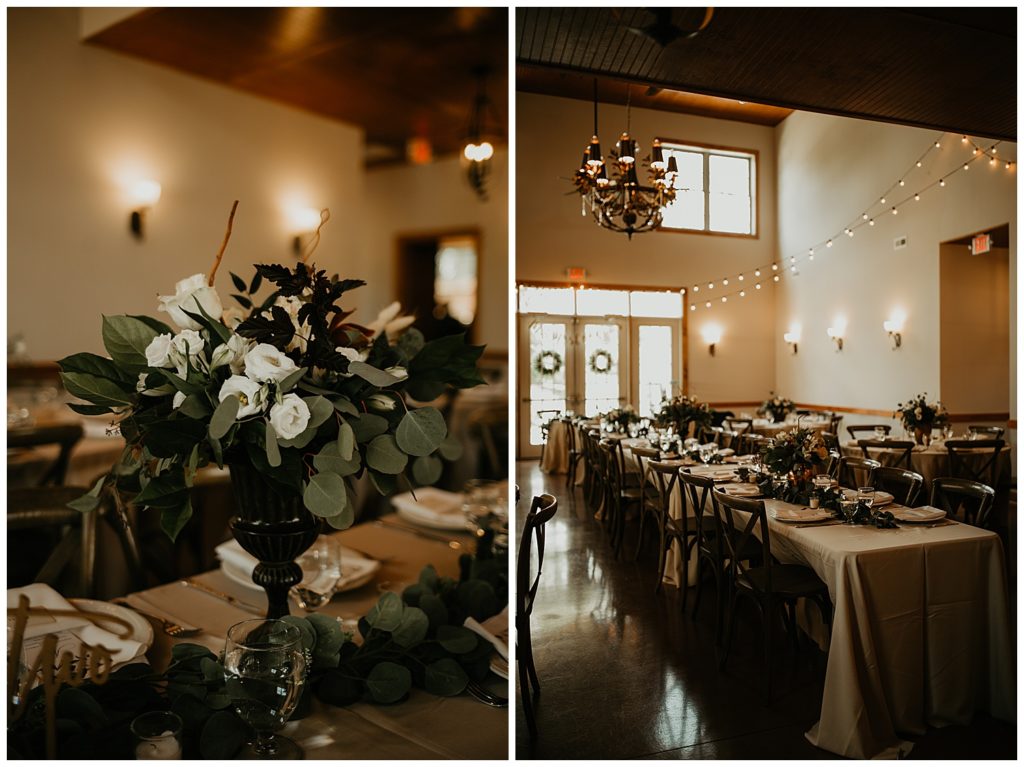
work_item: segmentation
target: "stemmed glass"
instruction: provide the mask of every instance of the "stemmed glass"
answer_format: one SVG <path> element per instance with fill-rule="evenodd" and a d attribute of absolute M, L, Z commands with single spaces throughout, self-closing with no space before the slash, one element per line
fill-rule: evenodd
<path fill-rule="evenodd" d="M 831 486 L 831 477 L 826 474 L 818 474 L 813 479 L 813 485 L 815 489 L 819 505 L 819 507 L 825 490 Z"/>
<path fill-rule="evenodd" d="M 858 505 L 858 502 L 856 498 L 848 498 L 844 496 L 839 502 L 841 511 L 846 520 L 845 524 L 853 525 Z"/>
<path fill-rule="evenodd" d="M 875 426 L 874 431 L 875 439 L 879 441 L 884 441 L 887 435 L 886 430 L 883 426 Z"/>
<path fill-rule="evenodd" d="M 312 612 L 326 605 L 337 591 L 337 585 L 341 577 L 341 547 L 337 539 L 329 535 L 321 535 L 308 550 L 296 560 L 303 572 L 303 579 L 299 584 L 292 588 L 291 592 L 300 608 Z"/>
<path fill-rule="evenodd" d="M 862 503 L 866 505 L 869 511 L 873 505 L 875 497 L 875 491 L 873 487 L 867 486 L 869 487 L 858 487 L 856 499 L 858 503 Z"/>
<path fill-rule="evenodd" d="M 256 738 L 239 757 L 243 759 L 294 759 L 302 757 L 302 749 L 292 740 L 275 734 L 289 719 L 300 699 L 306 677 L 307 664 L 299 628 L 281 620 L 251 619 L 233 625 L 228 631 L 224 659 L 226 691 L 239 716 L 255 730 Z"/>
<path fill-rule="evenodd" d="M 707 465 L 711 459 L 718 451 L 717 445 L 712 444 L 707 444 L 699 446 L 699 456 L 702 462 Z"/>

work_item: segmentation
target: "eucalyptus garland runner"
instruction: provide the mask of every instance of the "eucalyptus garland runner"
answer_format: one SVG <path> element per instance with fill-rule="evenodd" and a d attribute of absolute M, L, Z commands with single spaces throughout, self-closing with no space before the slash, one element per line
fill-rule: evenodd
<path fill-rule="evenodd" d="M 562 369 L 563 363 L 562 357 L 558 352 L 550 350 L 543 350 L 538 353 L 534 359 L 534 368 L 535 372 L 543 377 L 553 377 Z"/>
<path fill-rule="evenodd" d="M 611 371 L 613 363 L 613 359 L 610 353 L 603 349 L 599 349 L 592 354 L 589 359 L 589 366 L 592 372 L 599 374 L 606 374 Z"/>
<path fill-rule="evenodd" d="M 346 706 L 359 701 L 388 705 L 404 699 L 415 686 L 435 695 L 449 697 L 463 693 L 470 680 L 481 680 L 488 674 L 492 645 L 462 625 L 467 616 L 482 621 L 499 612 L 508 599 L 507 562 L 504 558 L 478 559 L 465 555 L 461 558 L 462 579 L 439 577 L 431 565 L 423 569 L 418 581 L 400 595 L 388 591 L 360 622 L 361 645 L 331 617 L 317 614 L 284 617 L 300 629 L 310 670 L 301 701 L 292 718 L 297 720 L 309 714 L 313 696 L 329 705 Z M 111 674 L 105 685 L 65 686 L 57 696 L 58 758 L 123 759 L 133 754 L 129 724 L 137 715 L 150 710 L 172 710 L 182 718 L 184 758 L 232 759 L 251 736 L 248 725 L 237 715 L 226 692 L 222 659 L 205 647 L 185 642 L 173 646 L 171 665 L 161 675 L 145 664 L 130 664 Z M 41 687 L 30 692 L 26 715 L 8 726 L 8 758 L 44 758 L 44 704 Z"/>

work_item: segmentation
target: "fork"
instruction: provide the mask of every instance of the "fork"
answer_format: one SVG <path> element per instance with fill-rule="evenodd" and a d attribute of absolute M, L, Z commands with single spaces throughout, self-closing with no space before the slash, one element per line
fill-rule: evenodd
<path fill-rule="evenodd" d="M 507 698 L 501 697 L 485 689 L 478 682 L 470 681 L 467 686 L 467 690 L 474 698 L 487 705 L 499 708 L 507 708 L 509 702 Z"/>

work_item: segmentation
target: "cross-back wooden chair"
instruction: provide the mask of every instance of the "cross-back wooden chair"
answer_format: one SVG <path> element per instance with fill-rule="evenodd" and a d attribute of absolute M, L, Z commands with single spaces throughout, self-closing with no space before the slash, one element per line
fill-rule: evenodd
<path fill-rule="evenodd" d="M 871 459 L 842 455 L 838 462 L 836 477 L 841 487 L 854 488 L 872 485 L 875 471 L 882 466 L 880 462 Z"/>
<path fill-rule="evenodd" d="M 64 485 L 72 451 L 76 444 L 82 439 L 84 432 L 83 427 L 77 423 L 24 427 L 7 429 L 7 448 L 33 448 L 57 445 L 59 449 L 57 458 L 44 473 L 37 484 L 41 486 L 54 485 Z"/>
<path fill-rule="evenodd" d="M 545 525 L 557 513 L 558 503 L 553 495 L 544 494 L 534 497 L 521 535 L 517 560 L 516 619 L 516 654 L 523 708 L 531 737 L 536 738 L 537 734 L 533 699 L 540 694 L 540 686 L 534 660 L 531 627 L 531 618 L 542 571 L 545 545 Z M 532 556 L 534 541 L 536 541 L 536 574 L 531 582 Z"/>
<path fill-rule="evenodd" d="M 740 498 L 715 490 L 713 494 L 722 516 L 723 553 L 728 560 L 733 587 L 724 648 L 719 667 L 725 668 L 735 628 L 737 607 L 740 598 L 750 599 L 757 607 L 761 618 L 765 675 L 765 704 L 771 703 L 772 659 L 772 618 L 779 613 L 796 643 L 796 601 L 802 598 L 816 602 L 826 625 L 831 625 L 832 607 L 827 587 L 811 568 L 800 565 L 780 564 L 774 561 L 771 552 L 769 526 L 764 501 Z M 744 559 L 744 550 L 751 546 L 760 546 L 761 562 L 756 564 Z"/>
<path fill-rule="evenodd" d="M 969 434 L 975 435 L 990 439 L 1001 439 L 1005 432 L 1004 428 L 996 426 L 974 425 L 969 425 L 968 430 Z"/>
<path fill-rule="evenodd" d="M 891 466 L 881 466 L 875 470 L 872 485 L 877 490 L 881 490 L 892 494 L 896 503 L 909 507 L 914 507 L 916 503 L 924 484 L 924 477 L 915 471 Z"/>
<path fill-rule="evenodd" d="M 882 428 L 887 436 L 890 434 L 892 428 L 890 424 L 858 424 L 846 426 L 847 431 L 851 439 L 859 439 L 857 435 L 860 433 L 868 433 L 874 435 L 876 428 Z"/>
<path fill-rule="evenodd" d="M 657 527 L 659 534 L 659 558 L 656 576 L 655 594 L 661 591 L 667 553 L 674 541 L 678 541 L 682 551 L 683 567 L 682 565 L 683 581 L 680 587 L 685 605 L 687 568 L 690 550 L 695 542 L 695 530 L 690 530 L 686 516 L 685 500 L 680 496 L 682 504 L 682 514 L 680 518 L 675 518 L 670 515 L 672 493 L 676 490 L 679 477 L 679 463 L 651 461 L 649 467 L 657 491 L 658 505 Z"/>
<path fill-rule="evenodd" d="M 580 462 L 583 458 L 583 451 L 579 441 L 579 432 L 573 420 L 569 418 L 562 419 L 566 432 L 568 451 L 568 469 L 566 479 L 567 488 L 571 490 L 575 487 L 577 474 L 577 468 Z"/>
<path fill-rule="evenodd" d="M 640 503 L 640 514 L 638 535 L 634 561 L 638 558 L 643 545 L 648 518 L 653 517 L 656 525 L 660 506 L 657 489 L 650 468 L 651 461 L 661 461 L 662 457 L 660 449 L 656 447 L 635 446 L 630 449 L 639 463 L 641 472 L 640 489 L 641 494 Z"/>
<path fill-rule="evenodd" d="M 916 444 L 912 441 L 888 440 L 862 439 L 857 442 L 862 451 L 864 458 L 872 459 L 869 450 L 883 450 L 892 451 L 897 454 L 893 463 L 889 465 L 912 470 L 912 451 Z"/>
<path fill-rule="evenodd" d="M 949 468 L 950 476 L 982 483 L 994 488 L 998 486 L 999 475 L 999 455 L 1006 443 L 1000 439 L 976 439 L 974 440 L 946 440 L 945 445 L 949 459 Z"/>
<path fill-rule="evenodd" d="M 720 646 L 722 638 L 722 623 L 729 586 L 729 575 L 726 571 L 727 561 L 723 552 L 720 525 L 721 516 L 713 493 L 714 487 L 714 478 L 695 475 L 687 471 L 680 471 L 680 489 L 683 496 L 683 514 L 692 511 L 696 530 L 695 552 L 697 557 L 697 579 L 695 601 L 691 617 L 696 618 L 703 592 L 705 565 L 709 566 L 715 581 L 716 589 L 715 624 L 715 644 Z M 755 558 L 759 556 L 759 551 L 749 552 Z"/>
<path fill-rule="evenodd" d="M 991 530 L 992 517 L 991 511 L 994 504 L 996 492 L 992 487 L 982 483 L 955 477 L 945 477 L 933 479 L 929 504 L 944 510 L 950 517 L 967 524 Z"/>

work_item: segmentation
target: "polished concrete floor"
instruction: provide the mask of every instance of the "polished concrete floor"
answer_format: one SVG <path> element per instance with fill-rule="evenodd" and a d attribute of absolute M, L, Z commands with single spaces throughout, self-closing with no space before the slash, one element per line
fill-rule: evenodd
<path fill-rule="evenodd" d="M 825 656 L 808 645 L 795 654 L 779 629 L 773 680 L 774 699 L 770 707 L 763 706 L 759 632 L 756 614 L 741 614 L 741 625 L 752 627 L 749 635 L 738 629 L 727 670 L 719 672 L 713 643 L 714 589 L 709 584 L 697 620 L 691 620 L 692 590 L 684 617 L 677 590 L 670 588 L 656 595 L 656 547 L 652 542 L 634 563 L 635 536 L 626 538 L 627 555 L 616 561 L 601 525 L 586 511 L 580 493 L 567 494 L 564 476 L 543 475 L 534 461 L 517 463 L 516 477 L 526 509 L 532 496 L 547 491 L 559 498 L 559 511 L 548 526 L 545 561 L 532 622 L 536 664 L 543 692 L 536 702 L 538 738 L 532 743 L 521 708 L 516 709 L 516 759 L 637 759 L 644 758 L 823 759 L 836 757 L 809 744 L 803 734 L 818 719 Z M 919 740 L 909 758 L 1015 758 L 1016 728 L 988 718 L 979 718 L 972 727 L 953 727 L 931 731 Z"/>

